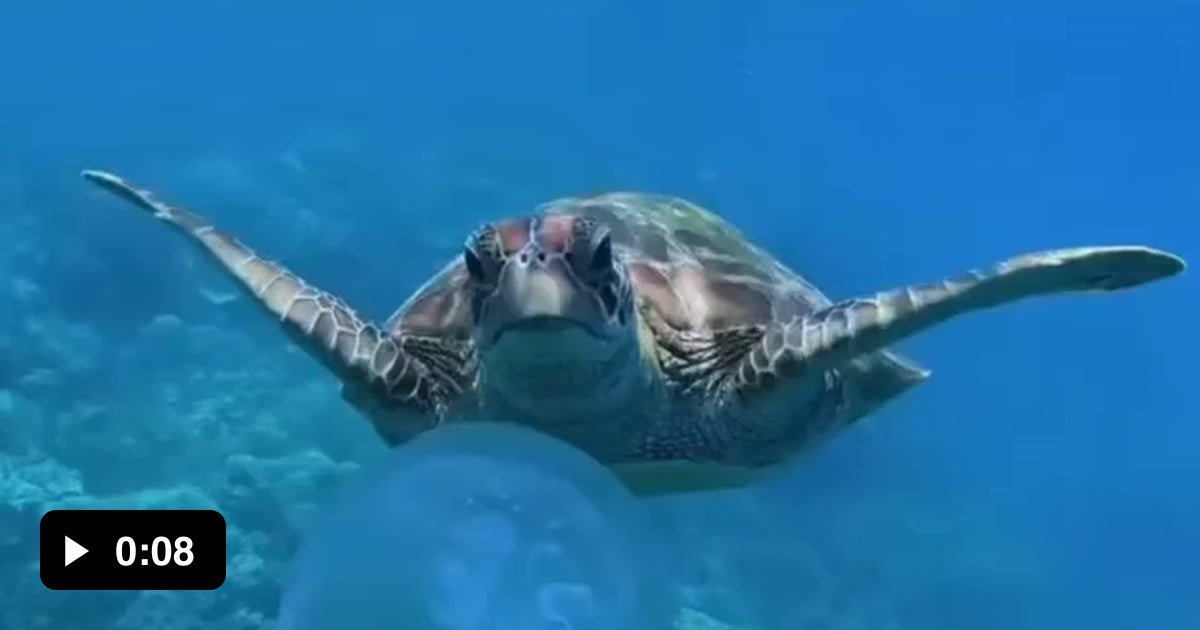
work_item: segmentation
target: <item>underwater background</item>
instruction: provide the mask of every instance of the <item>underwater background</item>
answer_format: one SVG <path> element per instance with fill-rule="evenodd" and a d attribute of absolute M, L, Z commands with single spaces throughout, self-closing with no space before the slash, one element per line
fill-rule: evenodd
<path fill-rule="evenodd" d="M 1089 244 L 1142 243 L 1200 260 L 1200 6 L 1182 0 L 1015 2 L 461 0 L 453 2 L 0 2 L 0 629 L 164 630 L 274 628 L 282 590 L 307 524 L 362 468 L 386 455 L 367 422 L 341 402 L 333 378 L 296 349 L 209 264 L 162 225 L 91 190 L 77 175 L 81 168 L 109 168 L 207 215 L 258 249 L 380 320 L 457 251 L 470 228 L 557 196 L 630 188 L 685 196 L 721 213 L 834 298 L 937 278 L 1030 250 Z M 953 321 L 902 344 L 901 350 L 934 372 L 933 379 L 782 473 L 751 488 L 645 501 L 652 522 L 671 543 L 676 627 L 695 630 L 1200 629 L 1200 390 L 1197 370 L 1199 291 L 1193 272 L 1128 293 L 1034 300 Z M 215 592 L 53 592 L 37 580 L 37 521 L 47 508 L 106 507 L 218 507 L 230 522 L 228 580 Z"/>

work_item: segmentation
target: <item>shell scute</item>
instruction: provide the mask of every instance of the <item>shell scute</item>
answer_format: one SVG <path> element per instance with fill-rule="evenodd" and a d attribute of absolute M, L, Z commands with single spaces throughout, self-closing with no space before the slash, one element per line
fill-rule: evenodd
<path fill-rule="evenodd" d="M 463 260 L 459 257 L 447 265 L 418 290 L 390 316 L 384 327 L 390 334 L 406 333 L 442 337 L 455 340 L 469 340 L 473 325 L 467 288 L 467 274 Z"/>
<path fill-rule="evenodd" d="M 631 281 L 642 298 L 653 305 L 663 321 L 674 329 L 681 330 L 688 329 L 692 326 L 688 316 L 688 311 L 673 287 L 672 280 L 666 273 L 651 265 L 643 263 L 631 263 L 630 268 Z"/>
<path fill-rule="evenodd" d="M 822 293 L 766 252 L 748 241 L 740 230 L 716 214 L 686 200 L 660 194 L 617 192 L 582 198 L 565 198 L 542 204 L 540 211 L 547 214 L 568 213 L 585 215 L 610 227 L 616 245 L 630 266 L 632 283 L 645 304 L 656 310 L 664 322 L 677 329 L 700 332 L 721 330 L 739 326 L 763 325 L 777 318 L 788 318 L 808 313 L 831 303 Z"/>

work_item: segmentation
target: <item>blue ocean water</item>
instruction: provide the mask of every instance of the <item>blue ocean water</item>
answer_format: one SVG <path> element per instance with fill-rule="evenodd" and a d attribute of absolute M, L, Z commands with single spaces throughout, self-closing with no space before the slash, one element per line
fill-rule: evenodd
<path fill-rule="evenodd" d="M 77 176 L 82 167 L 110 168 L 205 212 L 226 229 L 381 319 L 456 251 L 474 225 L 560 195 L 633 188 L 683 195 L 718 211 L 830 294 L 841 298 L 942 276 L 1029 250 L 1098 243 L 1142 243 L 1200 259 L 1200 83 L 1200 8 L 1182 1 L 944 2 L 557 2 L 464 0 L 452 3 L 0 3 L 0 581 L 0 629 L 271 628 L 303 527 L 365 465 L 385 455 L 367 424 L 340 401 L 331 379 L 234 293 L 228 282 L 161 225 L 94 193 Z M 1195 387 L 1197 281 L 1187 274 L 1128 293 L 1035 300 L 956 320 L 901 344 L 904 351 L 934 371 L 933 379 L 778 477 L 746 490 L 653 500 L 645 507 L 678 547 L 679 627 L 762 629 L 1200 629 L 1200 389 Z M 218 506 L 230 521 L 230 580 L 214 593 L 52 593 L 38 582 L 36 517 L 49 506 Z"/>

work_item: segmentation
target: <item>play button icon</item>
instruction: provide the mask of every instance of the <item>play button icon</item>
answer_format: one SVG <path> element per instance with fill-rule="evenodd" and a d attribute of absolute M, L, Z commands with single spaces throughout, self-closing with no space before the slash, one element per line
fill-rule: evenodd
<path fill-rule="evenodd" d="M 64 536 L 64 566 L 68 566 L 88 552 L 88 549 L 71 539 L 70 537 Z"/>

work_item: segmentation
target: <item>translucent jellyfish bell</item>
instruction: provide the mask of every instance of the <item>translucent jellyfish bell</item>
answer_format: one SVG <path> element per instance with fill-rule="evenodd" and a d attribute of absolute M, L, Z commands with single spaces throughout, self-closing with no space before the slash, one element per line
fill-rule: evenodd
<path fill-rule="evenodd" d="M 515 425 L 468 423 L 433 430 L 388 454 L 383 462 L 364 471 L 361 478 L 327 509 L 302 546 L 282 600 L 278 630 L 629 630 L 669 628 L 674 601 L 663 560 L 641 505 L 607 469 L 567 445 Z"/>

